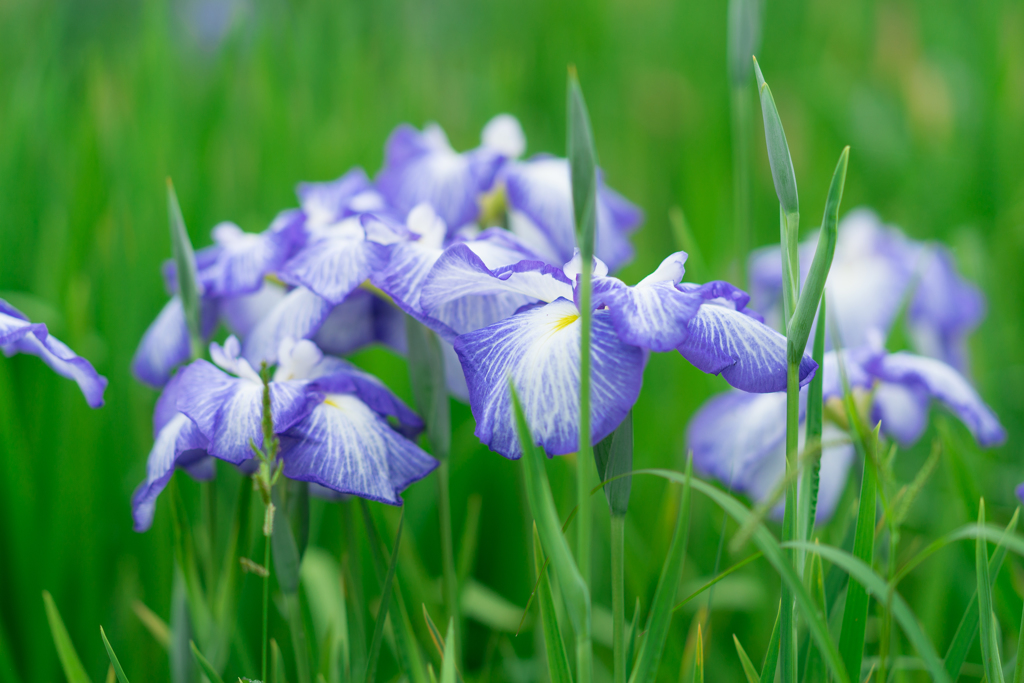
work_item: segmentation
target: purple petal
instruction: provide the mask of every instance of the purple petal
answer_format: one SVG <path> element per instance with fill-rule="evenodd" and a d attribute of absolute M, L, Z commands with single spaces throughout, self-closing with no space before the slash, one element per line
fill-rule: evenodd
<path fill-rule="evenodd" d="M 441 254 L 446 228 L 444 223 L 427 203 L 415 207 L 410 213 L 407 220 L 412 239 L 391 245 L 388 263 L 384 268 L 372 274 L 371 282 L 391 297 L 401 309 L 418 320 L 424 321 L 425 317 L 420 311 L 419 300 L 423 282 Z"/>
<path fill-rule="evenodd" d="M 264 282 L 261 288 L 254 293 L 232 297 L 227 297 L 219 301 L 220 313 L 231 333 L 243 338 L 247 337 L 261 320 L 269 314 L 286 296 L 287 290 L 280 285 L 272 282 Z"/>
<path fill-rule="evenodd" d="M 727 306 L 714 303 L 704 303 L 688 325 L 688 339 L 677 348 L 683 356 L 702 371 L 712 374 L 720 374 L 734 387 L 748 392 L 761 393 L 785 391 L 787 381 L 786 338 L 750 316 Z M 817 366 L 806 353 L 801 362 L 799 374 L 801 387 L 809 383 Z"/>
<path fill-rule="evenodd" d="M 536 443 L 552 455 L 575 452 L 578 448 L 580 326 L 576 306 L 561 298 L 553 303 L 528 309 L 488 327 L 457 337 L 455 344 L 468 384 L 471 407 L 477 422 L 476 436 L 493 450 L 509 458 L 518 458 L 521 452 L 514 422 L 508 382 L 511 376 L 520 398 Z M 592 345 L 592 441 L 596 443 L 615 429 L 635 402 L 640 390 L 646 355 L 641 349 L 623 343 L 615 333 L 607 312 L 596 311 L 593 318 Z"/>
<path fill-rule="evenodd" d="M 184 414 L 176 412 L 161 428 L 155 438 L 155 442 L 148 457 L 146 478 L 136 489 L 132 497 L 132 506 L 135 531 L 142 532 L 148 530 L 152 524 L 157 498 L 170 480 L 176 466 L 194 465 L 205 457 L 206 453 L 207 440 L 195 424 Z"/>
<path fill-rule="evenodd" d="M 375 189 L 363 169 L 355 167 L 336 180 L 325 182 L 301 182 L 296 190 L 308 225 L 315 226 L 328 225 L 358 213 L 385 209 L 384 199 Z"/>
<path fill-rule="evenodd" d="M 63 343 L 51 335 L 40 337 L 35 334 L 28 334 L 3 347 L 3 351 L 7 356 L 20 353 L 38 356 L 56 373 L 77 383 L 90 407 L 98 408 L 104 405 L 103 397 L 108 380 L 97 373 L 89 361 L 79 356 Z"/>
<path fill-rule="evenodd" d="M 867 367 L 877 359 L 885 355 L 885 350 L 878 347 L 873 346 L 842 351 L 842 360 L 848 384 L 851 390 L 858 389 L 872 389 L 876 379 L 868 372 Z M 823 399 L 827 401 L 831 398 L 841 398 L 845 395 L 839 363 L 840 357 L 838 352 L 830 351 L 825 354 L 823 360 Z"/>
<path fill-rule="evenodd" d="M 284 474 L 289 478 L 312 482 L 336 491 L 394 505 L 401 505 L 400 492 L 410 484 L 424 477 L 438 465 L 437 461 L 392 429 L 384 419 L 353 394 L 328 394 L 323 402 L 319 403 L 307 417 L 284 435 Z"/>
<path fill-rule="evenodd" d="M 313 380 L 310 385 L 311 390 L 318 391 L 327 394 L 353 394 L 373 410 L 385 417 L 394 416 L 402 427 L 409 429 L 408 436 L 416 436 L 424 427 L 422 419 L 399 399 L 384 383 L 374 376 L 361 370 L 355 366 L 340 359 L 331 359 L 331 372 Z"/>
<path fill-rule="evenodd" d="M 970 430 L 980 445 L 987 447 L 1001 444 L 1006 439 L 1006 432 L 996 416 L 962 375 L 950 366 L 938 360 L 903 352 L 899 352 L 879 358 L 869 366 L 869 370 L 881 380 L 923 391 L 945 404 Z"/>
<path fill-rule="evenodd" d="M 404 123 L 392 133 L 387 142 L 385 165 L 377 177 L 376 185 L 388 202 L 404 215 L 421 202 L 430 203 L 452 231 L 474 221 L 479 212 L 478 197 L 491 187 L 503 157 L 486 148 L 460 155 L 452 149 L 443 131 L 435 124 L 427 125 L 422 133 Z"/>
<path fill-rule="evenodd" d="M 0 346 L 11 344 L 29 334 L 33 334 L 40 338 L 45 338 L 48 333 L 46 326 L 41 323 L 32 323 L 19 311 L 0 298 Z"/>
<path fill-rule="evenodd" d="M 333 308 L 331 304 L 305 287 L 298 287 L 290 292 L 257 324 L 245 341 L 242 355 L 257 369 L 263 360 L 272 365 L 277 359 L 277 354 L 281 341 L 287 338 L 298 340 L 312 338 L 318 331 Z"/>
<path fill-rule="evenodd" d="M 232 377 L 205 360 L 197 360 L 185 369 L 180 381 L 178 409 L 194 421 L 209 442 L 209 454 L 237 465 L 252 457 L 251 442 L 262 448 L 263 438 L 261 426 L 263 385 L 255 381 Z M 270 383 L 271 405 L 275 433 L 282 433 L 307 415 L 320 395 L 309 391 L 306 382 L 287 381 Z"/>
<path fill-rule="evenodd" d="M 347 355 L 362 347 L 377 341 L 375 313 L 376 302 L 380 298 L 365 289 L 357 289 L 332 309 L 313 339 L 317 346 L 327 353 L 338 355 Z"/>
<path fill-rule="evenodd" d="M 538 155 L 527 161 L 507 165 L 505 172 L 506 185 L 510 207 L 510 228 L 535 251 L 551 264 L 561 264 L 570 260 L 576 247 L 573 210 L 568 161 L 544 155 Z M 595 254 L 614 271 L 633 258 L 633 251 L 627 235 L 637 228 L 642 220 L 642 213 L 629 202 L 609 189 L 599 178 Z"/>
<path fill-rule="evenodd" d="M 680 252 L 667 258 L 656 272 L 633 287 L 629 287 L 615 278 L 608 277 L 596 278 L 594 282 L 593 301 L 595 306 L 607 306 L 617 333 L 624 342 L 654 351 L 662 352 L 671 351 L 684 343 L 688 335 L 687 326 L 705 300 L 699 294 L 680 290 L 676 285 L 681 280 L 686 253 Z"/>
<path fill-rule="evenodd" d="M 189 334 L 183 307 L 179 298 L 176 294 L 164 307 L 144 334 L 132 359 L 131 371 L 138 380 L 155 387 L 161 387 L 169 380 L 175 368 L 189 360 L 191 352 Z M 203 336 L 208 337 L 216 326 L 218 305 L 215 301 L 204 299 L 201 303 L 201 323 Z"/>
<path fill-rule="evenodd" d="M 903 447 L 909 447 L 918 441 L 924 432 L 927 425 L 930 396 L 922 387 L 881 382 L 874 391 L 871 416 L 873 425 L 881 421 L 881 429 L 884 434 L 895 440 Z"/>
<path fill-rule="evenodd" d="M 292 285 L 306 287 L 332 304 L 338 304 L 373 273 L 386 265 L 389 252 L 388 247 L 366 240 L 365 231 L 358 218 L 349 218 L 331 229 L 321 231 L 308 245 L 286 264 L 280 272 L 281 279 Z"/>
<path fill-rule="evenodd" d="M 262 286 L 265 275 L 278 269 L 289 256 L 293 234 L 286 230 L 269 230 L 259 234 L 244 232 L 234 223 L 221 223 L 213 229 L 214 240 L 221 247 L 216 260 L 199 273 L 206 297 L 236 296 L 255 292 Z"/>

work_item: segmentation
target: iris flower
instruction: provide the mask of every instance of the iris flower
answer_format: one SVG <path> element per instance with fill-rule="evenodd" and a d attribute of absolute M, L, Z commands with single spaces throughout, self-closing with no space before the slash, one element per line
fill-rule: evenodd
<path fill-rule="evenodd" d="M 101 407 L 104 402 L 103 396 L 107 383 L 107 379 L 99 375 L 87 360 L 77 355 L 65 344 L 49 333 L 45 324 L 31 323 L 25 315 L 4 300 L 0 298 L 0 348 L 7 357 L 20 353 L 38 356 L 56 373 L 77 383 L 89 406 L 93 408 Z"/>
<path fill-rule="evenodd" d="M 881 424 L 881 434 L 907 448 L 918 441 L 926 428 L 931 404 L 938 402 L 963 421 L 982 447 L 996 446 L 1004 441 L 1007 434 L 996 416 L 959 372 L 942 361 L 906 352 L 887 353 L 881 346 L 877 330 L 868 346 L 841 353 L 851 390 L 870 425 Z M 734 490 L 760 501 L 771 493 L 785 472 L 786 393 L 755 394 L 733 391 L 711 398 L 691 420 L 687 433 L 687 445 L 694 453 L 694 466 L 700 473 L 715 477 Z M 848 435 L 845 412 L 840 403 L 843 393 L 836 351 L 827 353 L 823 365 L 823 397 L 829 407 L 823 427 L 817 518 L 823 521 L 831 516 L 845 485 L 848 472 L 855 451 Z M 801 429 L 801 449 L 804 435 Z"/>
<path fill-rule="evenodd" d="M 286 340 L 276 355 L 280 360 L 269 386 L 274 432 L 280 436 L 284 476 L 313 483 L 338 493 L 349 494 L 400 506 L 400 492 L 433 470 L 438 463 L 410 440 L 423 428 L 422 421 L 377 379 L 338 358 L 325 356 L 313 342 Z M 145 530 L 152 523 L 154 502 L 178 466 L 198 477 L 213 476 L 209 455 L 240 466 L 255 457 L 250 444 L 262 447 L 262 379 L 241 354 L 241 344 L 231 336 L 222 347 L 214 342 L 209 350 L 213 363 L 200 359 L 180 370 L 164 390 L 154 415 L 155 441 L 147 466 L 147 477 L 132 496 L 136 530 Z"/>
<path fill-rule="evenodd" d="M 580 331 L 578 300 L 579 256 L 560 269 L 532 259 L 494 269 L 464 244 L 447 248 L 426 277 L 418 300 L 423 319 L 435 322 L 435 330 L 453 342 L 466 377 L 478 437 L 493 450 L 512 459 L 521 455 L 506 380 L 511 376 L 537 443 L 553 456 L 578 450 L 579 369 Z M 677 350 L 703 371 L 722 375 L 734 386 L 752 391 L 778 391 L 786 387 L 785 339 L 746 311 L 747 296 L 727 283 L 681 284 L 686 255 L 681 252 L 668 257 L 653 274 L 632 288 L 607 274 L 607 267 L 595 258 L 592 344 L 592 441 L 599 441 L 614 430 L 638 398 L 648 351 Z M 801 364 L 800 382 L 809 382 L 815 366 L 808 356 Z"/>
<path fill-rule="evenodd" d="M 898 228 L 883 225 L 878 216 L 865 208 L 848 213 L 840 223 L 835 257 L 827 281 L 828 308 L 835 314 L 843 345 L 848 348 L 859 348 L 868 342 L 867 336 L 873 329 L 888 334 L 904 309 L 909 336 L 917 353 L 942 360 L 962 372 L 966 371 L 965 340 L 985 316 L 985 300 L 979 289 L 959 276 L 949 249 L 939 244 L 917 242 L 906 237 Z M 778 245 L 753 252 L 749 261 L 749 276 L 754 305 L 774 327 L 781 327 L 782 291 L 781 259 Z M 816 244 L 816 236 L 802 243 L 800 260 L 806 277 Z"/>

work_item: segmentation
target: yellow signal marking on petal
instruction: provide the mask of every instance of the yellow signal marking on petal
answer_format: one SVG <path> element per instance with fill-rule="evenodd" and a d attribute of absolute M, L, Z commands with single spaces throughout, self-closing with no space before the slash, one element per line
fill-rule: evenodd
<path fill-rule="evenodd" d="M 556 332 L 561 330 L 575 322 L 579 318 L 579 314 L 570 314 L 558 318 L 555 322 L 553 331 Z"/>
<path fill-rule="evenodd" d="M 341 406 L 340 406 L 329 398 L 324 400 L 324 404 L 341 410 Z"/>

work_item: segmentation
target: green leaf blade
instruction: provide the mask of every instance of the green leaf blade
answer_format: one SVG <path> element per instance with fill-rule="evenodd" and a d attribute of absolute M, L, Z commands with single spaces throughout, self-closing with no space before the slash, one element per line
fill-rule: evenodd
<path fill-rule="evenodd" d="M 758 86 L 762 110 L 767 150 L 774 184 L 783 213 L 790 215 L 799 214 L 799 202 L 796 178 L 788 145 L 782 123 L 771 90 L 764 80 L 759 64 L 754 57 L 754 68 Z"/>
<path fill-rule="evenodd" d="M 979 535 L 976 541 L 976 566 L 980 640 L 983 665 L 988 683 L 1003 683 L 1002 667 L 998 643 L 998 631 L 996 623 L 996 616 L 993 610 L 991 582 L 989 571 L 989 560 L 987 550 L 987 540 Z M 985 523 L 985 508 L 984 499 L 981 499 L 979 506 L 978 523 L 979 528 L 983 528 Z"/>
<path fill-rule="evenodd" d="M 760 677 L 757 671 L 741 644 L 737 636 L 733 634 L 734 644 L 741 662 L 747 682 L 748 683 L 760 683 Z"/>
<path fill-rule="evenodd" d="M 172 181 L 168 178 L 167 183 L 168 213 L 172 247 L 178 282 L 178 294 L 181 299 L 189 332 L 192 357 L 197 358 L 203 355 L 203 343 L 200 323 L 201 289 L 198 278 L 195 255 Z"/>
<path fill-rule="evenodd" d="M 100 626 L 101 637 L 103 642 L 111 664 L 113 667 L 117 678 L 120 683 L 129 683 L 129 682 L 118 659 L 111 646 L 102 626 Z"/>
<path fill-rule="evenodd" d="M 613 516 L 624 516 L 627 512 L 631 486 L 631 477 L 623 476 L 632 470 L 634 441 L 633 436 L 633 415 L 631 409 L 621 424 L 607 437 L 594 446 L 594 455 L 598 473 L 602 480 L 607 482 L 603 488 Z"/>
<path fill-rule="evenodd" d="M 404 508 L 400 519 L 390 563 L 383 583 L 381 600 L 375 625 L 365 671 L 364 679 L 365 683 L 374 683 L 385 623 L 388 614 L 392 592 L 392 586 L 397 568 L 398 552 L 404 521 Z"/>
<path fill-rule="evenodd" d="M 44 590 L 42 594 L 46 613 L 50 629 L 62 668 L 69 683 L 91 683 L 89 678 L 80 660 L 54 601 L 50 593 Z"/>
<path fill-rule="evenodd" d="M 567 93 L 567 128 L 568 134 L 567 155 L 569 162 L 577 242 L 582 258 L 588 263 L 594 252 L 597 212 L 597 157 L 589 114 L 575 68 L 570 66 Z"/>
<path fill-rule="evenodd" d="M 537 599 L 540 612 L 542 629 L 549 675 L 551 683 L 572 683 L 572 679 L 568 656 L 557 617 L 557 612 L 553 599 L 547 573 L 543 550 L 536 524 L 534 522 L 533 531 L 535 570 L 538 578 Z"/>
<path fill-rule="evenodd" d="M 194 658 L 199 667 L 205 676 L 209 679 L 210 683 L 224 683 L 221 677 L 206 658 L 199 650 L 194 641 L 190 641 L 190 648 Z"/>

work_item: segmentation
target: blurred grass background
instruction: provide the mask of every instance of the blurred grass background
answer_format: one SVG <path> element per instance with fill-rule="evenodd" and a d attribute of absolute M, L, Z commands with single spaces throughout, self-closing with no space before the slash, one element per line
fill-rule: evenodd
<path fill-rule="evenodd" d="M 356 1 L 206 0 L 0 0 L 0 295 L 39 319 L 110 378 L 106 408 L 90 412 L 74 386 L 28 356 L 0 360 L 0 681 L 61 680 L 39 593 L 51 590 L 91 675 L 99 680 L 107 667 L 96 626 L 104 624 L 132 680 L 167 680 L 166 657 L 130 611 L 137 598 L 168 618 L 172 570 L 172 533 L 165 499 L 148 534 L 132 533 L 128 498 L 144 474 L 155 394 L 129 377 L 128 361 L 144 329 L 166 301 L 157 267 L 170 254 L 163 180 L 173 176 L 194 243 L 203 247 L 215 222 L 232 219 L 248 230 L 262 230 L 279 209 L 293 206 L 296 182 L 335 178 L 354 164 L 376 172 L 387 134 L 397 123 L 439 121 L 458 149 L 476 145 L 481 126 L 496 112 L 512 112 L 524 123 L 529 151 L 564 153 L 565 64 L 576 62 L 592 115 L 601 161 L 610 183 L 648 212 L 626 280 L 638 280 L 677 247 L 667 218 L 670 207 L 683 207 L 707 264 L 696 279 L 734 275 L 725 1 L 635 0 Z M 906 547 L 971 519 L 971 495 L 984 493 L 996 522 L 1008 519 L 1024 469 L 1017 456 L 1024 419 L 1024 4 L 1009 0 L 767 0 L 760 60 L 785 122 L 801 192 L 805 230 L 817 226 L 834 163 L 843 145 L 853 146 L 844 209 L 867 204 L 915 238 L 943 240 L 954 248 L 960 268 L 989 296 L 989 317 L 971 342 L 973 378 L 1011 433 L 1005 448 L 979 454 L 955 427 L 960 450 L 931 481 L 903 538 Z M 453 503 L 456 542 L 462 532 L 468 495 L 482 494 L 482 528 L 474 576 L 516 605 L 524 606 L 532 584 L 532 561 L 518 467 L 476 443 L 469 409 L 456 410 Z M 705 398 L 726 385 L 696 371 L 675 353 L 652 356 L 636 413 L 636 466 L 681 466 L 686 422 Z M 777 580 L 766 564 L 756 562 L 718 590 L 707 659 L 711 680 L 736 680 L 740 673 L 729 634 L 735 632 L 759 662 L 777 610 Z M 658 480 L 636 481 L 627 530 L 627 603 L 648 606 L 670 536 L 676 492 Z M 971 550 L 965 547 L 932 561 L 902 587 L 943 652 L 974 586 Z M 527 681 L 543 675 L 528 665 L 535 646 L 531 634 L 495 636 L 477 623 L 467 633 L 468 670 L 478 670 L 489 647 L 497 653 L 490 680 Z M 438 576 L 435 488 L 428 480 L 407 491 L 407 545 Z M 777 240 L 777 209 L 758 116 L 754 116 L 754 246 Z M 712 575 L 722 515 L 699 498 L 694 507 L 686 581 Z M 996 592 L 1008 637 L 1020 621 L 1019 573 L 1004 573 Z M 405 363 L 377 349 L 359 359 L 407 397 Z M 692 611 L 678 612 L 661 679 L 675 680 Z M 571 508 L 574 488 L 570 458 L 549 465 L 563 515 Z M 595 600 L 609 606 L 606 541 L 597 543 Z M 238 476 L 222 467 L 218 485 L 226 515 Z M 908 479 L 929 447 L 927 438 L 898 462 Z M 337 521 L 320 526 L 319 544 L 337 552 Z M 597 504 L 599 532 L 606 529 L 607 511 Z M 181 478 L 187 500 L 197 487 Z M 333 506 L 314 512 L 334 521 Z"/>

